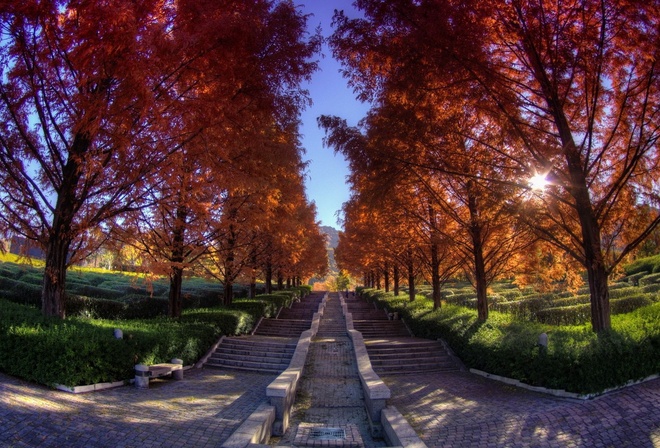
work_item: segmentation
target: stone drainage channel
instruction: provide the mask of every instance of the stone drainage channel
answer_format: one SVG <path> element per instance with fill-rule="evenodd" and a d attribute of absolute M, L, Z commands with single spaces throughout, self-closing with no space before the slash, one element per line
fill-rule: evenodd
<path fill-rule="evenodd" d="M 345 316 L 346 308 L 339 293 L 328 294 L 316 315 L 311 329 L 303 333 L 290 367 L 284 372 L 268 387 L 269 405 L 262 405 L 222 446 L 226 448 L 242 448 L 252 444 L 304 447 L 384 447 L 389 446 L 426 447 L 395 407 L 385 407 L 390 391 L 372 370 L 360 333 L 352 329 L 352 319 L 350 315 Z"/>

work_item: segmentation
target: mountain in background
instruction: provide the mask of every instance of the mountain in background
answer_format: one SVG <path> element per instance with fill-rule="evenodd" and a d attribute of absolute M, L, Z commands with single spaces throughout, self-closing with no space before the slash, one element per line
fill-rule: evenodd
<path fill-rule="evenodd" d="M 328 263 L 329 267 L 328 271 L 328 275 L 332 276 L 336 276 L 338 274 L 338 270 L 334 255 L 334 249 L 337 247 L 339 240 L 338 230 L 332 227 L 328 226 L 321 226 L 320 229 L 322 233 L 326 235 L 326 248 L 328 255 Z"/>

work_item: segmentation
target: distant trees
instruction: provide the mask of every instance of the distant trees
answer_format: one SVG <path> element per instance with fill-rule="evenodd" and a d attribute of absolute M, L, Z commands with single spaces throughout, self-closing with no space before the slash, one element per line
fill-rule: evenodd
<path fill-rule="evenodd" d="M 518 1 L 497 4 L 478 1 L 382 1 L 357 0 L 365 18 L 350 20 L 341 13 L 335 15 L 336 30 L 330 42 L 336 56 L 343 61 L 347 76 L 362 98 L 372 100 L 376 114 L 385 119 L 389 127 L 376 131 L 373 121 L 365 121 L 367 140 L 375 141 L 385 131 L 396 136 L 368 153 L 349 151 L 369 176 L 415 171 L 421 185 L 440 187 L 434 210 L 464 225 L 470 237 L 472 268 L 478 280 L 488 257 L 494 263 L 492 275 L 505 271 L 508 251 L 518 251 L 538 238 L 550 243 L 557 252 L 567 254 L 586 270 L 591 294 L 592 325 L 595 332 L 610 328 L 608 277 L 619 263 L 648 237 L 660 223 L 657 182 L 660 95 L 657 59 L 660 46 L 658 5 L 597 0 L 574 2 Z M 533 191 L 527 181 L 538 174 L 549 182 L 544 191 Z M 474 250 L 481 245 L 486 252 L 498 248 L 490 256 Z M 480 318 L 486 317 L 480 303 Z"/>
<path fill-rule="evenodd" d="M 44 315 L 62 316 L 67 267 L 94 251 L 108 237 L 111 226 L 116 237 L 143 250 L 171 278 L 170 316 L 181 314 L 180 286 L 184 269 L 235 237 L 236 227 L 223 225 L 236 213 L 231 199 L 241 195 L 256 199 L 257 192 L 279 198 L 282 182 L 300 182 L 301 177 L 282 177 L 285 170 L 298 174 L 302 168 L 297 130 L 298 113 L 309 100 L 300 85 L 317 67 L 310 59 L 319 47 L 319 36 L 306 36 L 305 19 L 289 1 L 262 0 L 253 2 L 188 0 L 172 3 L 142 1 L 106 3 L 28 0 L 0 5 L 0 230 L 37 241 L 47 254 L 42 298 Z M 271 205 L 261 199 L 249 207 L 253 213 Z M 285 156 L 278 141 L 286 140 L 292 149 Z M 259 214 L 244 219 L 261 220 Z"/>

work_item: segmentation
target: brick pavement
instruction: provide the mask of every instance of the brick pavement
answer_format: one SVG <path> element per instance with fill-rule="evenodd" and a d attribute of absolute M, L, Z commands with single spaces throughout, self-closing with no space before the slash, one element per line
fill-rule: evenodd
<path fill-rule="evenodd" d="M 128 386 L 103 391 L 77 395 L 53 390 L 0 374 L 0 447 L 175 447 L 218 447 L 262 403 L 266 402 L 265 388 L 275 378 L 275 374 L 266 374 L 194 369 L 186 371 L 183 381 L 152 380 L 150 389 L 138 389 Z"/>
<path fill-rule="evenodd" d="M 465 372 L 446 372 L 409 375 L 388 376 L 382 378 L 392 391 L 391 401 L 408 420 L 424 442 L 430 447 L 606 447 L 660 448 L 660 379 L 640 384 L 587 401 L 557 398 L 517 388 Z"/>

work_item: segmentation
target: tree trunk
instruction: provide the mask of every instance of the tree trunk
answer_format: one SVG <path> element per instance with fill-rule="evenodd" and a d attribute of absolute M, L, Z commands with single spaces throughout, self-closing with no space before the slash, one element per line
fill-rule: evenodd
<path fill-rule="evenodd" d="M 48 246 L 46 253 L 44 280 L 42 286 L 42 315 L 65 318 L 65 288 L 66 278 L 68 249 L 71 241 L 60 238 L 54 232 L 49 239 Z"/>
<path fill-rule="evenodd" d="M 177 209 L 176 220 L 176 224 L 173 233 L 171 262 L 172 266 L 170 274 L 170 285 L 168 311 L 168 316 L 172 318 L 177 318 L 181 316 L 182 308 L 182 300 L 181 291 L 183 276 L 184 246 L 185 226 L 187 215 L 187 209 L 184 205 L 180 205 Z"/>
<path fill-rule="evenodd" d="M 269 260 L 266 265 L 265 274 L 265 293 L 267 294 L 271 294 L 272 292 L 272 280 L 273 278 L 272 265 Z"/>
<path fill-rule="evenodd" d="M 385 291 L 386 293 L 390 291 L 390 285 L 389 270 L 387 265 L 385 265 L 385 267 L 383 270 L 384 283 Z"/>
<path fill-rule="evenodd" d="M 278 272 L 277 281 L 277 289 L 278 291 L 282 291 L 284 288 L 284 280 L 282 275 L 281 272 Z"/>
<path fill-rule="evenodd" d="M 414 268 L 412 256 L 412 250 L 409 249 L 408 253 L 409 257 L 408 262 L 408 275 L 409 297 L 409 301 L 415 301 L 415 281 Z"/>
<path fill-rule="evenodd" d="M 169 293 L 168 316 L 172 318 L 177 318 L 181 316 L 182 310 L 182 299 L 181 294 L 183 275 L 183 268 L 176 265 L 172 267 L 170 274 L 170 288 Z"/>
<path fill-rule="evenodd" d="M 436 309 L 440 308 L 442 304 L 441 301 L 442 297 L 441 290 L 441 284 L 439 270 L 439 264 L 438 249 L 437 244 L 432 243 L 431 246 L 431 259 L 432 281 L 433 308 Z"/>
<path fill-rule="evenodd" d="M 581 227 L 582 239 L 582 248 L 584 252 L 584 258 L 583 262 L 586 267 L 590 291 L 592 328 L 595 333 L 611 328 L 611 319 L 608 283 L 608 272 L 602 252 L 600 228 L 593 209 L 584 168 L 584 163 L 575 142 L 569 121 L 564 110 L 562 98 L 548 74 L 540 54 L 533 45 L 534 39 L 524 39 L 524 47 L 534 71 L 535 76 L 541 87 L 544 98 L 553 117 L 561 142 L 563 151 L 570 177 L 571 184 L 567 186 L 567 190 L 574 200 L 575 207 Z"/>
<path fill-rule="evenodd" d="M 484 256 L 483 256 L 482 227 L 480 221 L 476 195 L 471 192 L 472 186 L 472 181 L 468 181 L 468 206 L 471 220 L 470 229 L 470 233 L 472 240 L 472 246 L 474 261 L 474 268 L 475 284 L 477 296 L 477 302 L 478 320 L 482 322 L 488 320 L 488 309 L 487 286 Z"/>
<path fill-rule="evenodd" d="M 256 280 L 257 279 L 253 278 L 250 283 L 249 288 L 248 296 L 251 300 L 252 299 L 256 297 Z"/>
<path fill-rule="evenodd" d="M 399 296 L 400 291 L 399 290 L 399 283 L 400 279 L 399 277 L 400 275 L 399 271 L 398 264 L 395 264 L 393 268 L 393 286 L 394 294 L 395 296 Z"/>
<path fill-rule="evenodd" d="M 428 206 L 429 220 L 431 233 L 430 238 L 431 266 L 432 288 L 433 306 L 434 310 L 440 308 L 442 295 L 441 296 L 440 266 L 440 262 L 438 253 L 437 234 L 437 225 L 435 212 L 433 206 L 429 204 Z"/>
<path fill-rule="evenodd" d="M 223 302 L 226 305 L 231 305 L 233 301 L 233 282 L 231 281 L 225 281 L 224 285 L 224 289 Z"/>
<path fill-rule="evenodd" d="M 88 149 L 91 143 L 89 136 L 83 133 L 77 133 L 71 148 L 70 153 L 62 172 L 62 183 L 59 191 L 53 216 L 52 226 L 47 243 L 44 276 L 42 287 L 42 315 L 65 318 L 65 306 L 66 276 L 68 263 L 69 249 L 74 237 L 71 230 L 78 201 L 76 194 L 82 171 L 81 166 L 83 156 Z"/>

